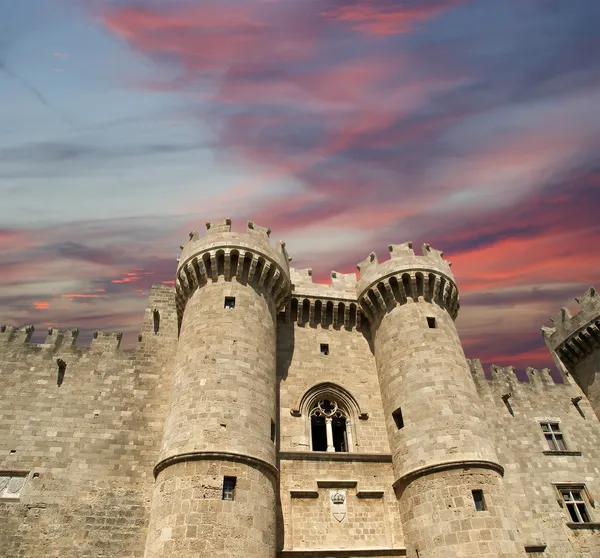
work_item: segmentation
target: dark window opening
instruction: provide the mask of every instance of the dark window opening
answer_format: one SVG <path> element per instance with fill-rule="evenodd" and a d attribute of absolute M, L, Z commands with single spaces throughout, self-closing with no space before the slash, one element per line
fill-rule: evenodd
<path fill-rule="evenodd" d="M 326 427 L 325 418 L 321 416 L 311 416 L 311 423 L 312 445 L 313 451 L 327 451 L 327 442 Z"/>
<path fill-rule="evenodd" d="M 404 423 L 401 408 L 398 408 L 397 410 L 392 413 L 393 418 L 398 429 L 402 429 L 404 427 Z"/>
<path fill-rule="evenodd" d="M 321 344 L 320 347 L 320 353 L 323 355 L 327 356 L 329 353 L 329 345 L 327 344 Z"/>
<path fill-rule="evenodd" d="M 67 366 L 65 361 L 59 358 L 60 359 L 57 359 L 58 370 L 57 379 L 57 386 L 60 386 L 59 387 L 63 384 L 66 371 L 66 366 Z"/>
<path fill-rule="evenodd" d="M 276 434 L 276 426 L 274 421 L 271 421 L 271 431 L 270 435 L 271 437 L 271 441 L 275 442 Z"/>
<path fill-rule="evenodd" d="M 235 307 L 235 297 L 225 297 L 224 308 L 229 309 L 234 309 Z"/>
<path fill-rule="evenodd" d="M 483 491 L 481 490 L 473 490 L 472 493 L 475 506 L 476 510 L 479 511 L 484 511 L 487 509 L 484 498 Z"/>
<path fill-rule="evenodd" d="M 229 477 L 225 476 L 223 481 L 222 500 L 233 501 L 235 496 L 236 477 Z"/>
<path fill-rule="evenodd" d="M 160 314 L 158 310 L 154 308 L 153 313 L 153 328 L 154 334 L 157 334 L 160 328 Z"/>
<path fill-rule="evenodd" d="M 590 523 L 590 518 L 587 511 L 585 501 L 582 493 L 583 491 L 579 489 L 564 489 L 560 490 L 567 509 L 573 523 Z"/>
<path fill-rule="evenodd" d="M 430 328 L 436 328 L 436 318 L 434 317 L 427 317 L 427 321 L 429 329 Z"/>
<path fill-rule="evenodd" d="M 348 452 L 347 446 L 348 446 L 347 440 L 346 421 L 345 418 L 332 418 L 333 444 L 336 452 Z"/>
<path fill-rule="evenodd" d="M 551 423 L 541 423 L 541 427 L 548 445 L 549 449 L 552 451 L 566 451 L 566 445 L 564 441 L 562 432 L 561 432 L 559 423 Z"/>

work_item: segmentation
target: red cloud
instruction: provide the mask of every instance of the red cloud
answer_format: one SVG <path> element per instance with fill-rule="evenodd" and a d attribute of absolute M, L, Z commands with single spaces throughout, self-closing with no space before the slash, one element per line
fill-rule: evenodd
<path fill-rule="evenodd" d="M 418 24 L 436 17 L 449 9 L 464 3 L 468 0 L 437 0 L 426 2 L 416 2 L 399 6 L 387 5 L 380 1 L 362 2 L 351 3 L 322 14 L 324 17 L 350 23 L 355 30 L 372 35 L 387 35 L 407 33 L 413 30 Z"/>
<path fill-rule="evenodd" d="M 125 273 L 125 276 L 121 278 L 112 280 L 111 283 L 115 284 L 130 283 L 140 280 L 142 276 L 153 275 L 155 271 L 144 271 L 139 269 L 135 269 L 130 272 Z"/>
<path fill-rule="evenodd" d="M 37 302 L 33 302 L 34 308 L 40 310 L 49 308 L 49 302 L 45 301 L 35 301 Z"/>

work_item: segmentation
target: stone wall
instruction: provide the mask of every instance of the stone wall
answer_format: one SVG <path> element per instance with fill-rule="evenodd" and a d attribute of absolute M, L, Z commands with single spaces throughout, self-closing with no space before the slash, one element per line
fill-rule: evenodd
<path fill-rule="evenodd" d="M 176 343 L 177 329 L 172 289 L 157 287 L 152 289 L 142 328 L 142 339 L 134 351 L 118 350 L 120 336 L 98 333 L 89 349 L 75 346 L 72 332 L 52 331 L 45 344 L 35 345 L 25 342 L 28 334 L 7 328 L 0 337 L 0 377 L 2 384 L 0 403 L 0 473 L 27 475 L 18 501 L 0 500 L 0 552 L 3 556 L 81 558 L 83 557 L 143 557 L 151 491 L 154 483 L 152 469 L 159 451 L 170 386 L 170 363 Z M 152 309 L 160 311 L 160 330 L 154 334 Z M 66 364 L 60 386 L 57 359 Z"/>
<path fill-rule="evenodd" d="M 600 498 L 600 424 L 585 396 L 574 404 L 573 399 L 581 396 L 582 392 L 568 376 L 562 384 L 554 383 L 548 370 L 527 369 L 528 382 L 519 382 L 512 368 L 493 368 L 491 379 L 486 379 L 479 361 L 472 361 L 473 376 L 486 411 L 486 421 L 490 432 L 494 437 L 500 461 L 505 469 L 504 481 L 511 509 L 515 517 L 520 541 L 526 547 L 545 547 L 544 558 L 600 558 L 600 528 L 598 524 L 585 529 L 575 529 L 568 526 L 570 520 L 565 508 L 560 505 L 555 483 L 582 483 L 594 499 Z M 551 452 L 540 427 L 542 421 L 558 422 L 565 438 L 567 453 Z M 600 510 L 597 504 L 588 506 L 592 521 L 600 523 Z"/>
<path fill-rule="evenodd" d="M 282 556 L 311 556 L 306 550 L 369 551 L 377 554 L 361 554 L 367 556 L 395 557 L 405 555 L 397 505 L 392 487 L 393 475 L 374 358 L 368 343 L 368 331 L 358 331 L 354 328 L 336 327 L 306 322 L 286 321 L 281 317 L 278 326 L 279 429 L 280 505 L 279 546 Z M 353 444 L 348 453 L 311 452 L 310 419 L 310 400 L 313 392 L 321 398 L 336 398 L 341 405 L 351 399 L 343 408 L 351 422 Z M 338 505 L 332 505 L 331 496 L 340 491 L 346 499 L 336 519 Z M 328 345 L 328 355 L 321 354 L 321 344 Z"/>

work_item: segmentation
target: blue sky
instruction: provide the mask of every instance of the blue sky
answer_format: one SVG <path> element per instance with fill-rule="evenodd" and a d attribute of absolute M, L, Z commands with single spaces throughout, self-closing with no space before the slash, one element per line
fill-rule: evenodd
<path fill-rule="evenodd" d="M 179 243 L 207 220 L 231 217 L 238 231 L 249 218 L 272 228 L 276 238 L 285 238 L 296 267 L 313 267 L 317 279 L 325 280 L 331 267 L 347 273 L 373 249 L 384 255 L 388 242 L 428 242 L 443 250 L 453 262 L 463 302 L 458 324 L 468 355 L 501 364 L 549 366 L 538 329 L 568 299 L 598 280 L 598 215 L 600 204 L 600 61 L 600 4 L 594 0 L 347 0 L 115 1 L 23 0 L 0 7 L 0 323 L 77 326 L 86 334 L 95 329 L 123 330 L 133 343 L 150 284 L 173 281 Z"/>

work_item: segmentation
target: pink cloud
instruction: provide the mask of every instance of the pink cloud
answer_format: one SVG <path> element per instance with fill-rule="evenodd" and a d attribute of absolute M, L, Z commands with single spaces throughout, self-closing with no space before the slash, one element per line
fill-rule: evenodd
<path fill-rule="evenodd" d="M 465 3 L 469 0 L 439 0 L 398 5 L 374 1 L 366 2 L 358 2 L 356 0 L 343 6 L 323 13 L 324 17 L 351 24 L 355 30 L 372 35 L 388 35 L 410 33 L 420 24 L 436 17 L 450 9 Z"/>

